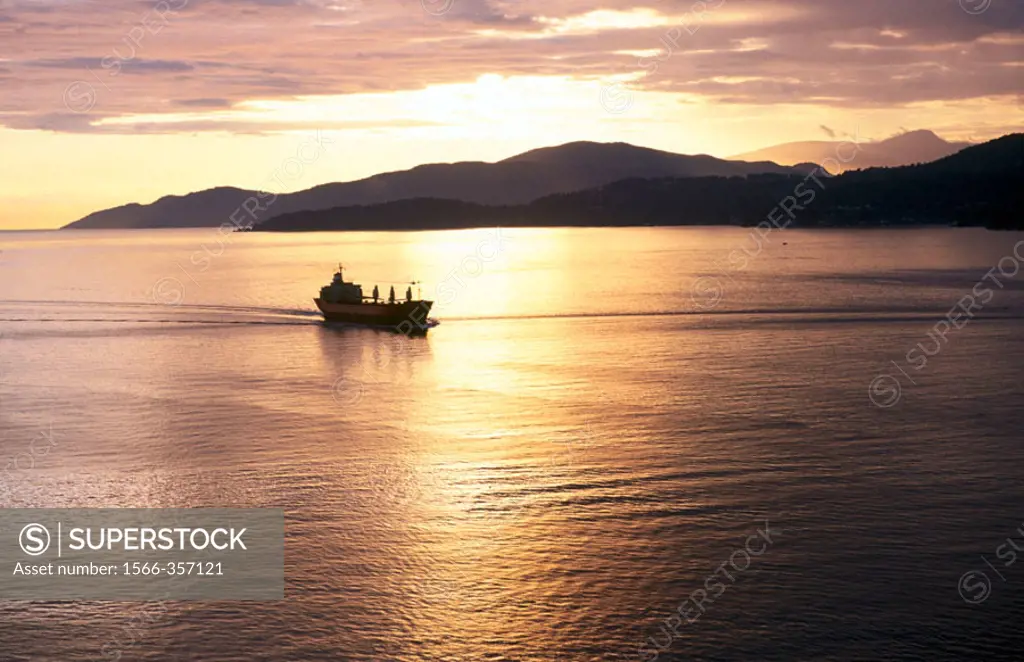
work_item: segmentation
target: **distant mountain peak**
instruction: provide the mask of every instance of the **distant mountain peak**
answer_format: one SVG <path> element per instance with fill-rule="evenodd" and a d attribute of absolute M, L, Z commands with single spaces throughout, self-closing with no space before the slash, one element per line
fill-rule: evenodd
<path fill-rule="evenodd" d="M 903 136 L 927 136 L 938 140 L 942 140 L 935 132 L 929 129 L 917 129 L 915 130 L 909 130 L 898 133 L 891 137 L 893 138 Z"/>
<path fill-rule="evenodd" d="M 953 154 L 971 145 L 965 142 L 948 142 L 929 129 L 918 129 L 897 134 L 880 141 L 863 141 L 858 143 L 859 150 L 848 161 L 844 160 L 844 169 L 860 169 L 872 167 L 894 167 L 934 161 Z M 789 165 L 805 162 L 821 163 L 836 159 L 838 151 L 842 150 L 845 155 L 850 152 L 848 141 L 845 148 L 841 140 L 830 141 L 810 141 L 786 143 L 738 155 L 731 158 L 747 161 L 766 160 Z"/>
<path fill-rule="evenodd" d="M 563 160 L 577 158 L 591 158 L 596 155 L 620 155 L 625 153 L 641 155 L 660 154 L 676 156 L 680 155 L 651 148 L 638 146 L 623 142 L 574 141 L 569 143 L 533 149 L 503 160 L 499 163 L 507 163 L 533 161 L 540 159 L 549 160 Z"/>
<path fill-rule="evenodd" d="M 931 130 L 925 129 L 920 129 L 896 134 L 876 143 L 878 145 L 882 145 L 897 146 L 903 144 L 915 144 L 919 145 L 926 144 L 949 145 L 955 144 L 943 139 Z"/>

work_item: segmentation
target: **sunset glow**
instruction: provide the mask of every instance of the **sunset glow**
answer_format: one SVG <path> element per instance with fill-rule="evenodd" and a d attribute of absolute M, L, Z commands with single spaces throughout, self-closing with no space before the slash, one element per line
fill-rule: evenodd
<path fill-rule="evenodd" d="M 131 2 L 96 3 L 25 0 L 0 5 L 0 78 L 7 92 L 0 101 L 0 146 L 7 157 L 0 166 L 0 227 L 55 227 L 99 208 L 225 185 L 254 188 L 304 137 L 319 131 L 330 136 L 336 147 L 291 185 L 295 190 L 433 162 L 501 159 L 529 149 L 575 140 L 620 141 L 667 150 L 724 157 L 787 141 L 825 139 L 820 127 L 877 140 L 907 129 L 929 128 L 948 140 L 982 141 L 1020 128 L 1020 12 L 1009 5 L 973 15 L 951 2 L 928 12 L 886 6 L 884 15 L 843 2 L 710 2 L 687 6 L 589 6 L 568 0 L 556 3 L 459 0 L 452 2 L 169 2 L 160 7 Z M 602 102 L 604 88 L 620 84 L 619 109 Z M 65 27 L 72 23 L 83 25 L 71 36 Z"/>

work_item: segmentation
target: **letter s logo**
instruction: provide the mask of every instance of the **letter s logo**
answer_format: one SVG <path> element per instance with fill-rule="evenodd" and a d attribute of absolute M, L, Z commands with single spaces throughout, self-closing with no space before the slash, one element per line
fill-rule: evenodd
<path fill-rule="evenodd" d="M 25 525 L 21 531 L 19 537 L 19 543 L 24 553 L 33 556 L 38 556 L 46 552 L 51 544 L 50 535 L 46 527 L 36 523 Z"/>

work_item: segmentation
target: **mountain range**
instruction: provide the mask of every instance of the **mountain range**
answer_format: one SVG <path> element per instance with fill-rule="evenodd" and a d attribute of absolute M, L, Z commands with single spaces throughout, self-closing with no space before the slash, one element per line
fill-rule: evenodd
<path fill-rule="evenodd" d="M 894 167 L 934 161 L 957 152 L 972 145 L 966 142 L 948 142 L 929 130 L 908 131 L 881 141 L 857 142 L 855 166 L 859 169 L 874 167 Z M 730 158 L 747 161 L 765 160 L 785 165 L 810 162 L 815 163 L 829 163 L 828 159 L 836 159 L 837 154 L 852 153 L 853 148 L 850 142 L 836 141 L 806 141 L 786 143 L 738 155 Z"/>
<path fill-rule="evenodd" d="M 812 141 L 781 144 L 725 160 L 706 155 L 686 155 L 620 143 L 577 142 L 532 150 L 495 163 L 471 162 L 422 165 L 408 170 L 381 174 L 357 181 L 327 184 L 297 192 L 277 195 L 232 187 L 218 187 L 181 196 L 166 196 L 150 204 L 129 204 L 93 213 L 64 227 L 82 229 L 115 229 L 197 227 L 214 227 L 231 222 L 262 224 L 275 217 L 347 207 L 363 209 L 389 204 L 390 213 L 409 206 L 401 201 L 432 199 L 453 203 L 431 203 L 420 211 L 468 210 L 477 205 L 492 207 L 522 207 L 549 197 L 603 188 L 624 180 L 677 178 L 747 178 L 763 175 L 806 175 L 823 162 L 825 167 L 855 150 L 849 141 Z M 854 155 L 843 168 L 887 168 L 932 162 L 957 153 L 971 144 L 945 141 L 929 130 L 910 131 L 881 141 L 858 143 Z M 242 205 L 256 197 L 261 203 L 250 215 L 240 212 Z"/>
<path fill-rule="evenodd" d="M 684 155 L 620 143 L 575 142 L 559 146 L 537 149 L 495 163 L 473 162 L 422 165 L 409 170 L 376 175 L 359 181 L 327 184 L 289 194 L 259 196 L 261 200 L 274 200 L 267 209 L 256 212 L 256 223 L 278 215 L 300 211 L 328 209 L 341 206 L 368 205 L 422 197 L 449 199 L 488 205 L 519 205 L 552 194 L 582 190 L 629 178 L 720 176 L 740 176 L 769 173 L 785 174 L 809 172 L 815 164 L 782 166 L 769 162 L 729 161 L 706 155 Z M 228 187 L 219 187 L 181 196 L 166 196 L 149 205 L 130 204 L 93 213 L 64 227 L 79 229 L 213 227 L 226 223 L 245 201 L 258 195 L 257 191 Z"/>
<path fill-rule="evenodd" d="M 818 170 L 808 174 L 778 173 L 756 174 L 746 176 L 625 179 L 583 191 L 546 196 L 524 205 L 488 205 L 448 199 L 426 198 L 281 215 L 255 227 L 263 231 L 304 231 L 450 229 L 498 225 L 511 227 L 677 225 L 755 225 L 767 220 L 777 227 L 921 225 L 926 224 L 982 225 L 996 229 L 1024 228 L 1024 134 L 1012 134 L 964 150 L 930 163 L 892 168 L 871 168 L 830 176 Z"/>

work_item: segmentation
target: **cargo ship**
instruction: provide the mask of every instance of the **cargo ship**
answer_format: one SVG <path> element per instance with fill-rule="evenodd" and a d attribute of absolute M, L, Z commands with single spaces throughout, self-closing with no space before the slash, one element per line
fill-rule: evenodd
<path fill-rule="evenodd" d="M 365 296 L 360 284 L 344 281 L 344 267 L 340 264 L 331 282 L 320 289 L 320 296 L 314 300 L 326 321 L 377 327 L 387 327 L 404 334 L 422 334 L 439 323 L 427 317 L 434 302 L 422 300 L 413 300 L 411 285 L 416 283 L 409 284 L 404 301 L 396 300 L 393 285 L 386 300 L 380 297 L 377 286 L 374 287 L 372 296 Z"/>

